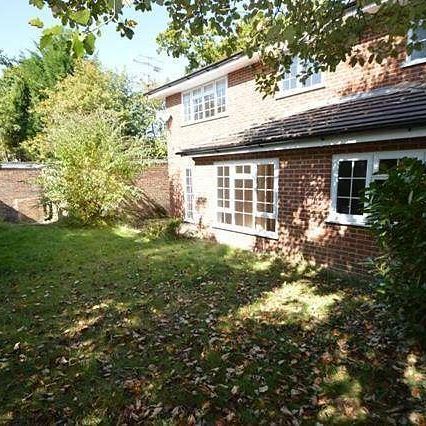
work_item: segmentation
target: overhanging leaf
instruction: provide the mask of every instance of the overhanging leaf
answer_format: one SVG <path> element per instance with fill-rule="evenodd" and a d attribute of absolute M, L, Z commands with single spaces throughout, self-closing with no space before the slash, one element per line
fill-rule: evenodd
<path fill-rule="evenodd" d="M 43 28 L 44 24 L 41 20 L 40 18 L 34 18 L 29 20 L 29 24 L 35 27 L 39 28 Z"/>
<path fill-rule="evenodd" d="M 87 9 L 83 9 L 78 11 L 72 12 L 69 14 L 70 18 L 78 24 L 82 25 L 86 25 L 89 23 L 90 15 L 90 11 Z"/>

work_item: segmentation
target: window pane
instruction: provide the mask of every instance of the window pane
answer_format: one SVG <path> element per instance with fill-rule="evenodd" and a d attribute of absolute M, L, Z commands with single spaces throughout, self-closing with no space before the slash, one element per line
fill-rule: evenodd
<path fill-rule="evenodd" d="M 365 179 L 354 179 L 352 185 L 352 192 L 351 196 L 354 197 L 359 197 L 363 195 L 365 188 L 366 183 Z"/>
<path fill-rule="evenodd" d="M 243 166 L 236 166 L 236 173 L 240 174 L 243 173 Z"/>
<path fill-rule="evenodd" d="M 273 191 L 266 191 L 266 201 L 270 203 L 273 203 Z"/>
<path fill-rule="evenodd" d="M 235 224 L 238 226 L 243 226 L 243 214 L 239 213 L 235 213 Z"/>
<path fill-rule="evenodd" d="M 351 183 L 351 179 L 339 179 L 338 183 L 337 194 L 339 196 L 350 196 Z"/>
<path fill-rule="evenodd" d="M 253 227 L 253 216 L 251 215 L 244 215 L 244 226 L 247 227 Z"/>
<path fill-rule="evenodd" d="M 352 199 L 351 200 L 351 214 L 354 215 L 362 215 L 363 213 L 364 206 L 360 199 L 354 198 Z"/>
<path fill-rule="evenodd" d="M 336 209 L 337 213 L 345 214 L 349 214 L 349 203 L 350 199 L 348 198 L 343 198 L 339 197 L 337 198 L 337 202 Z"/>
<path fill-rule="evenodd" d="M 232 215 L 229 213 L 225 213 L 225 223 L 230 224 L 232 223 Z"/>
<path fill-rule="evenodd" d="M 243 202 L 241 201 L 236 201 L 235 204 L 235 211 L 238 212 L 242 212 L 244 211 L 243 206 Z"/>
<path fill-rule="evenodd" d="M 355 161 L 354 164 L 353 176 L 356 177 L 366 177 L 367 169 L 367 161 L 365 160 L 361 160 L 359 161 Z"/>
<path fill-rule="evenodd" d="M 338 176 L 341 177 L 351 177 L 352 173 L 352 161 L 340 161 L 339 164 Z"/>
<path fill-rule="evenodd" d="M 244 173 L 249 174 L 251 173 L 251 167 L 247 165 L 245 166 L 244 167 Z"/>

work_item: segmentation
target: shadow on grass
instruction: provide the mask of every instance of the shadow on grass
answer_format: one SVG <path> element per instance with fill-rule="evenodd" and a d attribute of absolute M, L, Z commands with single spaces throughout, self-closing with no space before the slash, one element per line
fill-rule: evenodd
<path fill-rule="evenodd" d="M 337 423 L 380 423 L 420 416 L 424 400 L 424 357 L 403 341 L 403 333 L 375 300 L 369 286 L 305 269 L 296 270 L 277 258 L 257 256 L 216 244 L 160 237 L 124 228 L 92 229 L 73 229 L 58 227 L 2 226 L 0 230 L 0 252 L 1 300 L 5 301 L 0 307 L 0 423 L 47 423 L 71 420 L 80 423 L 155 423 L 164 420 L 174 423 L 212 422 L 257 424 L 306 422 Z"/>

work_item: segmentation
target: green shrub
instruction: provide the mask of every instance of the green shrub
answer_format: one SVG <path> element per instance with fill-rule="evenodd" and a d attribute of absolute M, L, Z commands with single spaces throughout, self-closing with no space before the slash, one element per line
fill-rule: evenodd
<path fill-rule="evenodd" d="M 98 110 L 91 114 L 68 114 L 63 121 L 51 127 L 44 135 L 46 142 L 52 150 L 52 156 L 42 174 L 41 181 L 44 191 L 44 196 L 58 206 L 65 208 L 71 218 L 76 219 L 85 224 L 115 220 L 119 214 L 121 205 L 125 202 L 136 198 L 139 190 L 132 184 L 136 174 L 140 169 L 140 163 L 138 157 L 138 146 L 130 145 L 122 138 L 119 123 L 113 114 Z"/>
<path fill-rule="evenodd" d="M 150 240 L 153 240 L 161 238 L 170 238 L 174 239 L 178 237 L 178 230 L 181 224 L 182 223 L 180 219 L 152 219 L 144 221 L 142 228 L 142 233 L 144 237 Z"/>
<path fill-rule="evenodd" d="M 366 193 L 368 222 L 381 250 L 381 254 L 375 261 L 375 265 L 379 273 L 383 278 L 383 288 L 404 311 L 417 326 L 423 328 L 426 324 L 425 318 L 426 306 L 426 165 L 416 159 L 403 159 L 395 170 L 390 171 L 388 178 L 385 182 L 372 182 Z"/>

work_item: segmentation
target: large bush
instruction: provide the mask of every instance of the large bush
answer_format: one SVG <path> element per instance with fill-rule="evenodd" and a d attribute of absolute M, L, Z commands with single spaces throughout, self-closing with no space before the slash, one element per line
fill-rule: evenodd
<path fill-rule="evenodd" d="M 120 212 L 120 208 L 125 202 L 133 199 L 138 193 L 132 182 L 140 168 L 140 160 L 137 156 L 141 148 L 130 141 L 123 138 L 119 121 L 116 116 L 105 111 L 98 110 L 92 113 L 84 115 L 77 113 L 68 115 L 66 119 L 49 128 L 44 136 L 51 151 L 50 159 L 42 174 L 41 182 L 44 189 L 44 196 L 53 203 L 66 209 L 69 215 L 83 223 L 91 223 L 116 219 Z"/>
<path fill-rule="evenodd" d="M 147 156 L 165 157 L 165 143 L 162 134 L 162 126 L 157 117 L 159 105 L 158 101 L 152 100 L 133 90 L 132 83 L 126 75 L 103 70 L 99 63 L 95 61 L 81 60 L 76 63 L 74 72 L 59 82 L 55 87 L 48 91 L 46 99 L 39 103 L 36 108 L 36 112 L 40 118 L 43 129 L 36 137 L 26 143 L 25 147 L 32 157 L 40 161 L 46 161 L 52 154 L 52 148 L 46 135 L 52 128 L 62 125 L 69 115 L 79 114 L 83 116 L 98 110 L 107 112 L 116 117 L 122 137 L 136 139 Z"/>
<path fill-rule="evenodd" d="M 422 327 L 426 325 L 425 317 L 426 313 L 426 165 L 416 159 L 403 159 L 397 168 L 390 172 L 387 181 L 378 181 L 371 184 L 366 194 L 368 203 L 367 210 L 369 223 L 381 250 L 381 254 L 375 261 L 378 271 L 384 279 L 384 287 L 388 295 L 394 296 L 394 301 L 410 315 L 413 322 Z"/>

